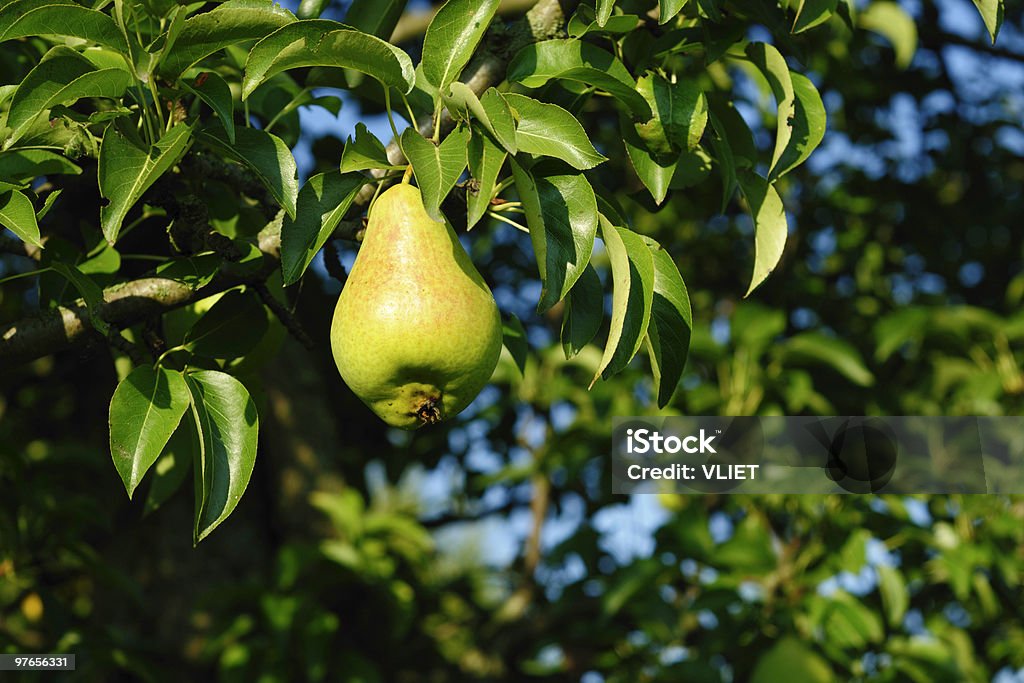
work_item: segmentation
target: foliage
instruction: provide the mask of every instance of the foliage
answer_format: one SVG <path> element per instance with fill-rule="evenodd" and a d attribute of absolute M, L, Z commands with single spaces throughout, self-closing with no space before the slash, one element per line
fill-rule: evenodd
<path fill-rule="evenodd" d="M 629 502 L 612 497 L 604 459 L 614 414 L 1020 414 L 1024 408 L 1024 251 L 1010 227 L 1021 216 L 1024 172 L 1010 142 L 1022 129 L 1011 98 L 962 91 L 952 80 L 936 6 L 912 14 L 898 2 L 543 0 L 524 18 L 509 17 L 507 3 L 448 1 L 417 33 L 389 42 L 418 11 L 399 0 L 304 2 L 293 11 L 263 0 L 184 5 L 155 1 L 0 0 L 0 223 L 12 236 L 0 236 L 0 378 L 0 650 L 81 652 L 79 678 L 162 680 L 754 680 L 988 681 L 1002 668 L 1023 668 L 1021 501 L 986 497 L 661 497 Z M 341 263 L 350 263 L 364 212 L 379 186 L 399 180 L 408 163 L 430 211 L 469 231 L 471 253 L 506 314 L 506 354 L 487 391 L 458 424 L 409 436 L 385 430 L 337 380 L 326 339 Z M 981 58 L 1009 60 L 996 35 L 1020 36 L 1022 16 L 998 0 L 974 1 L 986 42 L 958 41 Z M 911 100 L 932 147 L 901 158 L 897 103 Z M 363 118 L 353 130 L 313 142 L 313 163 L 297 162 L 312 117 L 334 117 Z M 641 516 L 644 530 L 623 541 L 611 528 Z M 485 563 L 487 553 L 511 543 L 514 561 Z M 389 147 L 366 125 L 375 118 L 392 130 Z"/>

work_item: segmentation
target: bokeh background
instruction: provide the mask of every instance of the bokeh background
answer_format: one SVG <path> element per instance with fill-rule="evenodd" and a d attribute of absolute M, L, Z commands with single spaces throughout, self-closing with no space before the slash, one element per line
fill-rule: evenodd
<path fill-rule="evenodd" d="M 330 313 L 341 286 L 319 260 L 289 296 L 317 348 L 309 352 L 278 328 L 269 335 L 268 363 L 245 377 L 261 408 L 260 450 L 252 482 L 234 516 L 196 549 L 191 546 L 192 501 L 187 486 L 156 511 L 127 500 L 107 450 L 107 403 L 118 378 L 109 349 L 89 346 L 0 372 L 0 652 L 77 652 L 77 680 L 360 681 L 792 681 L 1024 681 L 1024 498 L 984 496 L 612 496 L 607 455 L 612 416 L 656 414 L 647 358 L 587 391 L 601 353 L 595 345 L 567 362 L 557 341 L 562 312 L 534 313 L 540 288 L 528 237 L 493 221 L 463 237 L 504 312 L 516 314 L 527 329 L 531 353 L 523 373 L 505 356 L 491 385 L 457 422 L 411 434 L 387 429 L 348 391 L 335 372 L 327 344 Z M 834 20 L 788 47 L 821 92 L 829 115 L 829 133 L 810 161 L 780 183 L 791 224 L 780 268 L 749 299 L 742 299 L 752 264 L 752 222 L 737 203 L 723 210 L 717 174 L 655 206 L 628 166 L 613 109 L 593 106 L 583 114 L 588 132 L 610 160 L 593 174 L 624 206 L 635 230 L 658 239 L 676 259 L 694 305 L 694 330 L 687 370 L 668 412 L 697 415 L 1022 415 L 1024 404 L 1024 10 L 1011 1 L 995 47 L 969 0 L 903 1 L 919 32 L 913 61 L 900 70 L 887 41 Z M 391 131 L 379 105 L 346 96 L 338 117 L 307 107 L 281 120 L 278 133 L 292 144 L 303 176 L 334 166 L 357 121 L 387 141 Z M 770 101 L 742 71 L 721 71 L 715 86 L 729 90 L 762 151 L 772 144 Z M 3 285 L 0 320 L 12 319 L 31 286 L 22 280 Z M 335 0 L 324 16 L 343 20 L 347 3 Z M 0 278 L 20 267 L 11 257 L 0 256 Z M 355 245 L 344 244 L 341 262 L 351 266 Z M 413 1 L 410 16 L 430 11 L 430 3 Z M 458 229 L 458 198 L 445 207 Z M 607 261 L 600 249 L 593 259 L 607 278 Z M 418 34 L 402 43 L 416 58 Z M 750 38 L 772 39 L 755 27 Z"/>

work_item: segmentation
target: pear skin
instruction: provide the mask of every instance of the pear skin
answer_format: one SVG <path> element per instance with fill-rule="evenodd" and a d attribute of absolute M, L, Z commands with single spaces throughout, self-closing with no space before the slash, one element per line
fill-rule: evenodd
<path fill-rule="evenodd" d="M 387 424 L 409 430 L 453 417 L 470 404 L 488 382 L 497 363 L 502 345 L 502 325 L 494 297 L 448 224 L 435 221 L 426 213 L 418 187 L 401 183 L 384 191 L 372 206 L 362 245 L 336 306 L 331 331 L 332 350 L 340 374 L 352 391 Z"/>

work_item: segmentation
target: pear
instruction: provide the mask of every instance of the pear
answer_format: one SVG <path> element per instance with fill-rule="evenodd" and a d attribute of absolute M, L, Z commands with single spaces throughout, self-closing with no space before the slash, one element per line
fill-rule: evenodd
<path fill-rule="evenodd" d="M 435 221 L 426 213 L 419 188 L 403 183 L 384 191 L 371 207 L 364 239 L 336 307 L 331 330 L 332 351 L 341 376 L 356 395 L 389 425 L 410 430 L 451 418 L 470 404 L 489 380 L 499 358 L 502 342 L 502 325 L 494 297 L 448 223 Z"/>

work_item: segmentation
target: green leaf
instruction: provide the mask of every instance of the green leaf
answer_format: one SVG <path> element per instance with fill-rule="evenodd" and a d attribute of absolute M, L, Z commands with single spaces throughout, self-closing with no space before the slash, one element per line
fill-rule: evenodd
<path fill-rule="evenodd" d="M 295 220 L 285 217 L 282 225 L 281 240 L 281 259 L 284 284 L 289 286 L 298 280 L 345 215 L 359 191 L 368 181 L 362 174 L 331 171 L 310 177 L 299 193 Z"/>
<path fill-rule="evenodd" d="M 196 428 L 191 412 L 187 411 L 159 457 L 152 468 L 153 474 L 144 506 L 144 515 L 151 513 L 164 504 L 180 487 L 186 478 L 196 456 L 195 449 L 195 438 Z M 186 410 L 190 399 L 190 394 L 186 393 Z"/>
<path fill-rule="evenodd" d="M 258 436 L 258 418 L 255 404 L 244 386 L 232 376 L 216 371 L 197 371 L 185 376 L 192 398 L 192 412 L 197 428 L 198 445 L 196 465 L 194 469 L 196 487 L 196 503 L 194 543 L 198 544 L 214 530 L 232 513 L 244 492 L 250 479 L 255 461 Z"/>
<path fill-rule="evenodd" d="M 626 229 L 615 227 L 602 215 L 600 219 L 601 233 L 611 264 L 613 284 L 612 315 L 607 343 L 597 371 L 592 379 L 590 387 L 600 378 L 607 378 L 625 368 L 642 345 L 649 326 L 653 301 L 654 275 L 653 255 L 641 236 Z"/>
<path fill-rule="evenodd" d="M 879 589 L 887 622 L 895 630 L 902 626 L 904 616 L 909 605 L 909 595 L 906 583 L 901 572 L 897 569 L 886 565 L 878 565 L 876 569 L 878 576 Z"/>
<path fill-rule="evenodd" d="M 345 24 L 363 32 L 373 35 L 388 42 L 407 4 L 406 0 L 353 0 L 344 18 Z"/>
<path fill-rule="evenodd" d="M 627 154 L 633 167 L 641 181 L 651 194 L 655 201 L 659 205 L 664 201 L 670 186 L 671 180 L 676 170 L 679 153 L 667 157 L 651 151 L 638 133 L 634 125 L 624 116 L 620 116 L 620 130 Z"/>
<path fill-rule="evenodd" d="M 648 120 L 652 114 L 650 106 L 637 90 L 637 84 L 625 66 L 612 54 L 594 45 L 573 39 L 555 39 L 527 45 L 518 52 L 508 67 L 507 79 L 511 82 L 518 82 L 530 88 L 539 88 L 552 79 L 564 79 L 603 89 L 626 105 L 636 120 Z"/>
<path fill-rule="evenodd" d="M 529 348 L 526 332 L 518 318 L 514 315 L 510 314 L 506 320 L 503 320 L 503 344 L 508 350 L 521 374 L 525 374 L 525 369 Z"/>
<path fill-rule="evenodd" d="M 819 93 L 811 81 L 801 74 L 793 72 L 791 75 L 796 104 L 793 119 L 791 137 L 789 143 L 769 177 L 770 180 L 775 180 L 805 161 L 823 139 L 826 127 L 826 112 Z"/>
<path fill-rule="evenodd" d="M 118 385 L 112 397 L 109 410 L 110 448 L 115 467 L 120 475 L 130 498 L 146 473 L 158 458 L 189 406 L 190 394 L 181 372 L 144 365 L 136 368 Z"/>
<path fill-rule="evenodd" d="M 472 178 L 467 193 L 467 230 L 472 228 L 488 211 L 497 180 L 507 156 L 507 152 L 489 137 L 479 132 L 474 132 L 469 142 L 468 153 L 468 166 Z"/>
<path fill-rule="evenodd" d="M 243 356 L 261 341 L 268 328 L 267 318 L 262 303 L 253 293 L 231 290 L 223 295 L 189 330 L 182 346 L 195 354 L 218 359 L 229 359 Z"/>
<path fill-rule="evenodd" d="M 426 211 L 434 220 L 445 221 L 439 207 L 467 166 L 467 150 L 471 134 L 468 128 L 460 127 L 453 131 L 438 146 L 421 135 L 411 126 L 402 133 L 402 147 L 412 166 L 417 182 L 422 194 Z"/>
<path fill-rule="evenodd" d="M 755 173 L 745 171 L 738 176 L 739 183 L 754 222 L 755 232 L 755 256 L 752 277 L 745 297 L 750 295 L 767 277 L 779 262 L 783 253 L 788 233 L 788 226 L 783 204 L 774 186 Z"/>
<path fill-rule="evenodd" d="M 793 34 L 807 30 L 827 21 L 836 10 L 838 5 L 838 0 L 801 0 L 799 5 L 792 29 Z"/>
<path fill-rule="evenodd" d="M 831 683 L 836 680 L 832 670 L 827 661 L 794 637 L 784 637 L 759 658 L 753 672 L 751 683 L 778 683 L 783 680 L 792 683 Z"/>
<path fill-rule="evenodd" d="M 1002 24 L 1004 16 L 1004 4 L 1003 0 L 973 0 L 974 3 L 982 17 L 993 44 L 994 44 Z"/>
<path fill-rule="evenodd" d="M 63 189 L 54 189 L 45 198 L 43 206 L 36 212 L 36 217 L 37 221 L 42 221 L 49 212 L 56 201 L 62 193 Z"/>
<path fill-rule="evenodd" d="M 203 141 L 211 144 L 226 154 L 249 167 L 257 176 L 285 211 L 290 218 L 295 218 L 298 189 L 297 168 L 293 155 L 286 144 L 277 136 L 258 129 L 246 127 L 236 129 L 235 142 L 230 142 L 223 126 L 209 126 L 198 134 Z"/>
<path fill-rule="evenodd" d="M 415 71 L 410 58 L 405 52 L 374 36 L 349 28 L 337 22 L 319 19 L 297 21 L 281 28 L 258 42 L 251 51 L 246 62 L 242 88 L 242 99 L 247 98 L 259 85 L 278 73 L 298 67 L 324 67 L 352 69 L 375 78 L 386 88 L 393 87 L 405 94 L 411 91 L 415 83 Z"/>
<path fill-rule="evenodd" d="M 596 336 L 603 320 L 604 308 L 604 294 L 598 274 L 589 263 L 566 297 L 561 333 L 561 342 L 567 360 L 575 356 Z"/>
<path fill-rule="evenodd" d="M 300 0 L 296 12 L 298 18 L 303 19 L 318 18 L 329 4 L 329 0 Z"/>
<path fill-rule="evenodd" d="M 905 69 L 910 65 L 917 48 L 918 37 L 915 23 L 906 11 L 896 2 L 875 0 L 858 14 L 858 22 L 861 27 L 879 34 L 888 40 L 894 48 L 896 65 L 900 68 Z"/>
<path fill-rule="evenodd" d="M 92 326 L 103 335 L 108 335 L 110 331 L 109 324 L 100 316 L 100 311 L 105 302 L 102 288 L 93 280 L 75 265 L 53 260 L 50 265 L 52 269 L 71 283 L 85 301 Z"/>
<path fill-rule="evenodd" d="M 751 131 L 740 115 L 731 104 L 717 101 L 711 104 L 709 119 L 716 134 L 711 139 L 716 159 L 721 166 L 723 178 L 723 190 L 722 209 L 723 213 L 738 185 L 739 169 L 755 167 L 757 162 L 757 154 Z"/>
<path fill-rule="evenodd" d="M 795 104 L 795 95 L 790 71 L 784 58 L 774 46 L 759 42 L 752 42 L 747 46 L 746 53 L 751 62 L 764 74 L 775 97 L 777 105 L 777 127 L 775 145 L 769 173 L 771 174 L 789 144 L 792 133 L 791 120 L 794 116 Z"/>
<path fill-rule="evenodd" d="M 215 253 L 209 252 L 190 257 L 166 261 L 157 266 L 155 270 L 157 276 L 185 284 L 192 290 L 197 290 L 209 283 L 218 274 L 222 261 L 221 257 Z"/>
<path fill-rule="evenodd" d="M 517 119 L 516 141 L 519 152 L 558 158 L 580 170 L 591 168 L 607 160 L 593 146 L 579 121 L 570 113 L 557 105 L 542 103 L 526 96 L 506 93 L 505 98 Z"/>
<path fill-rule="evenodd" d="M 692 331 L 692 313 L 686 286 L 670 254 L 652 240 L 648 242 L 652 252 L 654 268 L 654 291 L 651 316 L 646 341 L 652 365 L 652 370 L 659 408 L 665 407 L 670 401 L 684 370 Z"/>
<path fill-rule="evenodd" d="M 80 175 L 83 169 L 62 155 L 49 150 L 37 149 L 14 149 L 0 153 L 0 180 L 19 184 L 23 181 L 31 181 L 40 176 L 61 174 Z"/>
<path fill-rule="evenodd" d="M 517 153 L 515 120 L 507 102 L 495 88 L 491 87 L 479 98 L 471 88 L 459 81 L 450 85 L 451 94 L 445 97 L 445 103 L 450 112 L 458 118 L 469 121 L 470 115 L 482 124 L 489 134 L 511 154 Z"/>
<path fill-rule="evenodd" d="M 190 82 L 182 79 L 181 84 L 184 88 L 198 97 L 209 106 L 216 113 L 225 129 L 229 142 L 234 145 L 235 137 L 233 98 L 229 85 L 216 71 L 204 71 L 198 75 Z"/>
<path fill-rule="evenodd" d="M 0 193 L 0 225 L 10 230 L 26 243 L 42 248 L 36 214 L 32 201 L 22 192 L 15 190 Z"/>
<path fill-rule="evenodd" d="M 663 25 L 679 14 L 686 4 L 688 0 L 659 0 L 659 24 Z"/>
<path fill-rule="evenodd" d="M 637 88 L 651 106 L 654 116 L 648 121 L 636 124 L 637 132 L 651 150 L 660 154 L 669 153 L 673 150 L 672 145 L 684 150 L 692 150 L 698 146 L 708 120 L 707 102 L 700 87 L 694 81 L 684 80 L 671 83 L 658 74 L 650 73 L 638 79 Z"/>
<path fill-rule="evenodd" d="M 584 271 L 591 258 L 598 220 L 596 196 L 590 184 L 582 174 L 560 175 L 534 175 L 513 161 L 512 167 L 516 185 L 525 213 L 542 283 L 542 290 L 537 309 L 541 314 L 563 299 Z"/>
<path fill-rule="evenodd" d="M 173 166 L 185 153 L 192 141 L 192 127 L 184 123 L 177 124 L 148 150 L 140 149 L 118 130 L 115 123 L 107 127 L 99 153 L 98 178 L 100 193 L 109 203 L 100 209 L 103 235 L 111 245 L 115 243 L 125 217 L 130 209 L 156 180 Z"/>
<path fill-rule="evenodd" d="M 615 0 L 597 0 L 597 4 L 596 21 L 599 26 L 604 27 L 610 18 L 615 5 Z"/>
<path fill-rule="evenodd" d="M 828 365 L 852 382 L 863 387 L 873 386 L 874 376 L 864 363 L 857 349 L 844 340 L 817 332 L 804 332 L 788 339 L 779 349 L 785 362 L 797 364 L 806 363 Z"/>
<path fill-rule="evenodd" d="M 279 5 L 269 0 L 228 0 L 208 12 L 195 15 L 186 20 L 170 53 L 163 56 L 158 68 L 159 72 L 171 81 L 198 61 L 224 48 L 248 41 L 259 40 L 276 30 L 295 21 L 294 15 Z"/>
<path fill-rule="evenodd" d="M 6 125 L 12 129 L 12 133 L 4 145 L 8 147 L 25 134 L 37 119 L 56 105 L 69 105 L 82 98 L 91 97 L 117 98 L 121 96 L 133 81 L 132 76 L 122 68 L 97 69 L 91 62 L 69 47 L 57 46 L 50 50 L 42 59 L 25 77 L 12 97 Z"/>
<path fill-rule="evenodd" d="M 15 0 L 0 7 L 0 42 L 37 35 L 56 35 L 72 37 L 110 47 L 122 53 L 128 53 L 128 47 L 124 36 L 111 17 L 104 13 L 69 2 L 54 2 L 50 0 Z"/>
<path fill-rule="evenodd" d="M 354 139 L 350 136 L 346 142 L 340 161 L 340 171 L 344 173 L 372 169 L 388 169 L 394 167 L 388 158 L 385 146 L 377 137 L 372 134 L 362 122 L 357 122 Z"/>
<path fill-rule="evenodd" d="M 579 38 L 589 34 L 628 34 L 635 30 L 639 23 L 638 15 L 632 14 L 612 15 L 603 26 L 597 24 L 592 11 L 585 15 L 583 11 L 587 9 L 585 5 L 581 5 L 570 20 L 566 28 L 567 34 L 573 38 Z"/>
<path fill-rule="evenodd" d="M 499 0 L 448 0 L 437 12 L 428 26 L 423 43 L 423 72 L 428 81 L 443 93 L 447 91 L 447 86 L 456 80 L 476 50 L 499 5 Z"/>

